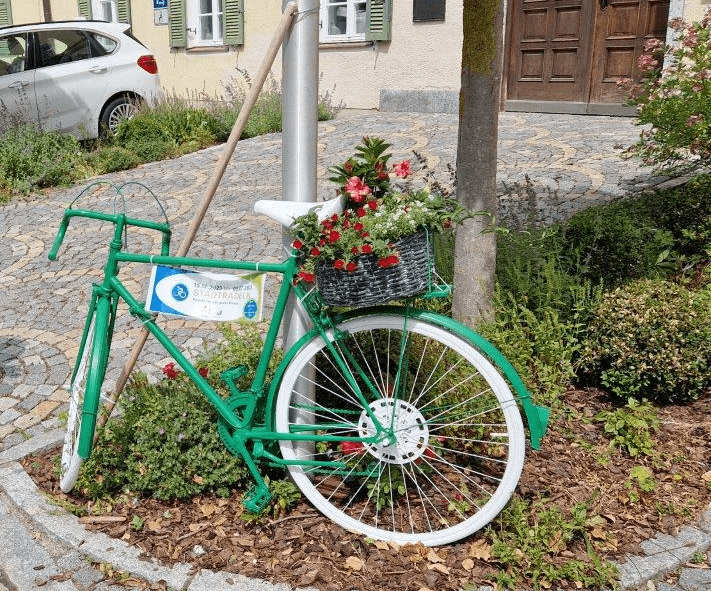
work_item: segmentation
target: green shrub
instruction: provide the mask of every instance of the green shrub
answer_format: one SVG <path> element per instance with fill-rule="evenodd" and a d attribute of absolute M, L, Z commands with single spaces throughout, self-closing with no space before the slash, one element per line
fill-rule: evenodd
<path fill-rule="evenodd" d="M 561 320 L 557 311 L 553 308 L 541 309 L 536 314 L 497 287 L 495 302 L 495 321 L 479 327 L 480 333 L 496 346 L 517 371 L 537 404 L 554 406 L 574 375 L 573 360 L 578 348 L 574 324 Z"/>
<path fill-rule="evenodd" d="M 86 171 L 86 163 L 78 141 L 75 137 L 54 132 L 41 132 L 35 125 L 27 124 L 5 131 L 0 137 L 0 187 L 9 192 L 19 191 L 27 193 L 37 188 L 69 184 L 78 178 L 82 178 Z"/>
<path fill-rule="evenodd" d="M 101 146 L 88 154 L 88 163 L 94 170 L 95 174 L 106 174 L 132 168 L 140 164 L 139 158 L 133 153 L 123 147 L 108 145 L 110 146 Z"/>
<path fill-rule="evenodd" d="M 575 253 L 576 259 L 581 263 L 580 276 L 593 282 L 604 281 L 606 286 L 614 286 L 635 278 L 659 276 L 662 272 L 657 266 L 658 255 L 675 243 L 672 234 L 645 215 L 645 204 L 633 199 L 629 199 L 592 207 L 577 213 L 565 224 L 563 238 L 568 253 Z"/>
<path fill-rule="evenodd" d="M 130 120 L 121 121 L 113 138 L 114 144 L 119 146 L 135 154 L 141 162 L 149 162 L 164 159 L 172 154 L 177 145 L 169 130 L 165 128 L 159 118 L 153 117 L 150 110 L 140 112 Z"/>
<path fill-rule="evenodd" d="M 618 397 L 677 402 L 694 400 L 711 385 L 711 289 L 692 291 L 680 285 L 660 280 L 639 280 L 605 295 L 589 328 L 588 339 L 581 353 L 581 377 L 594 384 L 607 388 Z"/>
<path fill-rule="evenodd" d="M 654 442 L 649 431 L 659 431 L 659 420 L 656 408 L 646 401 L 640 401 L 630 398 L 625 406 L 614 410 L 607 410 L 599 412 L 594 418 L 595 421 L 604 423 L 604 433 L 611 438 L 610 448 L 616 447 L 624 450 L 633 457 L 639 454 L 646 455 L 652 455 L 654 448 Z"/>
<path fill-rule="evenodd" d="M 186 499 L 205 493 L 228 494 L 231 487 L 238 486 L 250 476 L 241 459 L 230 454 L 221 442 L 216 428 L 217 420 L 216 412 L 185 374 L 169 363 L 165 370 L 166 376 L 156 384 L 150 383 L 144 374 L 138 373 L 132 378 L 121 399 L 121 417 L 107 422 L 89 460 L 82 466 L 78 488 L 93 497 L 113 495 L 123 489 L 161 499 Z M 225 396 L 227 391 L 219 376 L 226 369 L 243 362 L 253 369 L 263 346 L 258 328 L 248 324 L 236 332 L 227 327 L 222 327 L 226 341 L 196 364 L 207 372 L 207 380 Z M 253 375 L 253 370 L 239 382 L 239 387 L 246 388 Z M 279 359 L 276 355 L 272 362 L 272 370 Z"/>

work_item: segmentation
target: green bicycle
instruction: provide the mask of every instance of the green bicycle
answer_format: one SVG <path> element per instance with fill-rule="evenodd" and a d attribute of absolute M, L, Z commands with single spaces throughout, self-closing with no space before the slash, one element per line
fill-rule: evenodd
<path fill-rule="evenodd" d="M 296 280 L 299 265 L 294 253 L 281 263 L 190 258 L 169 256 L 171 230 L 167 220 L 158 222 L 74 207 L 81 194 L 65 211 L 48 259 L 55 260 L 71 218 L 80 217 L 111 223 L 114 227 L 102 279 L 94 284 L 77 359 L 71 378 L 69 416 L 61 463 L 60 487 L 67 493 L 74 486 L 82 461 L 90 456 L 119 301 L 123 301 L 180 366 L 217 411 L 219 436 L 231 453 L 242 457 L 255 482 L 242 501 L 249 511 L 260 512 L 272 498 L 258 464 L 284 467 L 308 500 L 327 517 L 347 529 L 375 539 L 439 545 L 459 540 L 488 524 L 507 503 L 518 482 L 524 460 L 526 441 L 519 403 L 526 414 L 532 447 L 538 448 L 546 427 L 548 410 L 533 405 L 523 383 L 507 360 L 481 336 L 450 318 L 406 305 L 388 305 L 338 312 L 326 306 L 317 289 L 307 290 Z M 250 389 L 239 391 L 234 382 L 248 371 L 242 364 L 221 374 L 230 396 L 219 395 L 156 322 L 156 316 L 131 294 L 118 275 L 123 263 L 274 273 L 283 277 Z M 289 295 L 297 297 L 314 327 L 285 353 L 270 384 L 266 382 L 267 368 L 274 352 Z M 125 253 L 123 237 L 130 227 L 162 233 L 160 254 Z M 326 217 L 334 203 L 309 204 L 261 201 L 257 210 L 283 222 L 316 207 Z"/>

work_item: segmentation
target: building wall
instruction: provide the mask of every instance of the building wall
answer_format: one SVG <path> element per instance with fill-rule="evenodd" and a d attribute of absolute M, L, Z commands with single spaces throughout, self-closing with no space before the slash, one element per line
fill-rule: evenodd
<path fill-rule="evenodd" d="M 320 90 L 331 92 L 334 100 L 352 108 L 378 108 L 381 87 L 400 90 L 426 89 L 457 90 L 459 86 L 461 41 L 461 0 L 449 0 L 445 22 L 412 23 L 412 1 L 396 0 L 393 12 L 392 41 L 331 47 L 322 45 L 319 52 Z M 255 75 L 261 64 L 281 14 L 281 0 L 246 0 L 245 5 L 245 45 L 230 51 L 208 49 L 171 51 L 169 47 L 168 26 L 155 26 L 150 2 L 132 2 L 133 31 L 151 50 L 157 58 L 162 83 L 167 92 L 184 96 L 198 91 L 213 95 L 223 95 L 226 85 L 243 79 L 239 69 Z M 281 59 L 278 55 L 273 70 L 276 79 L 280 79 Z"/>

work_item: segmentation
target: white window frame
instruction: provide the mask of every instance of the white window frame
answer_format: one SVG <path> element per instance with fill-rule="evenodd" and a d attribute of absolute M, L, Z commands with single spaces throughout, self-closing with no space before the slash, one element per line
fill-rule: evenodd
<path fill-rule="evenodd" d="M 367 28 L 366 18 L 367 8 L 367 4 L 365 0 L 336 0 L 333 2 L 330 0 L 321 0 L 320 15 L 320 25 L 319 42 L 325 43 L 360 42 L 365 41 L 365 35 Z M 330 31 L 329 18 L 329 7 L 333 7 L 334 3 L 339 9 L 345 9 L 346 23 L 346 32 L 337 34 Z M 363 32 L 357 33 L 357 5 L 362 5 Z"/>
<path fill-rule="evenodd" d="M 213 10 L 209 13 L 202 14 L 199 12 L 200 4 L 200 0 L 187 0 L 186 12 L 187 28 L 187 47 L 211 47 L 224 45 L 224 23 L 223 4 L 222 0 L 212 0 L 212 4 Z M 213 33 L 218 32 L 218 36 L 211 39 L 202 39 L 202 17 L 211 15 L 211 20 Z"/>
<path fill-rule="evenodd" d="M 110 19 L 106 22 L 118 22 L 117 0 L 91 0 L 91 5 L 93 18 L 97 20 L 102 20 L 105 15 L 104 10 L 107 6 L 111 12 Z"/>

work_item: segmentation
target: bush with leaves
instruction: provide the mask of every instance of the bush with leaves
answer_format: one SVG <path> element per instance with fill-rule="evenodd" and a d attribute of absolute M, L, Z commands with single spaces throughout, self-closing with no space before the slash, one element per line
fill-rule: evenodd
<path fill-rule="evenodd" d="M 607 389 L 622 399 L 630 398 L 679 403 L 694 400 L 711 387 L 711 289 L 690 290 L 681 285 L 661 280 L 640 280 L 605 294 L 589 329 L 588 339 L 581 352 L 579 375 L 589 382 Z"/>
<path fill-rule="evenodd" d="M 631 104 L 637 107 L 638 125 L 650 125 L 641 132 L 639 141 L 631 150 L 647 164 L 667 169 L 693 164 L 707 163 L 711 154 L 711 11 L 707 10 L 700 22 L 689 23 L 679 18 L 671 20 L 670 27 L 677 33 L 675 42 L 666 48 L 656 39 L 648 40 L 638 61 L 638 66 L 644 77 L 640 84 L 624 78 L 619 83 L 628 90 Z"/>
<path fill-rule="evenodd" d="M 144 374 L 138 373 L 132 378 L 121 400 L 121 416 L 107 423 L 91 456 L 82 468 L 78 488 L 93 497 L 112 495 L 123 489 L 164 500 L 173 499 L 187 499 L 200 494 L 213 493 L 228 495 L 230 489 L 247 481 L 249 474 L 241 459 L 230 454 L 221 442 L 216 428 L 217 414 L 197 388 L 173 362 L 164 367 L 164 378 L 157 383 L 150 383 Z M 241 363 L 253 369 L 263 346 L 259 331 L 254 325 L 245 325 L 237 332 L 223 326 L 225 342 L 196 365 L 214 388 L 226 395 L 227 391 L 219 376 L 224 370 Z M 237 384 L 242 388 L 247 388 L 253 375 L 253 370 Z M 278 361 L 277 355 L 271 365 L 272 371 Z"/>

